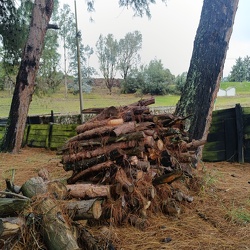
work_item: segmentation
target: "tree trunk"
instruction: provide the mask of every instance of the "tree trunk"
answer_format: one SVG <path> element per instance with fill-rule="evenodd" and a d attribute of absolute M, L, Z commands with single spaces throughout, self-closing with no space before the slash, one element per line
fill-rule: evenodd
<path fill-rule="evenodd" d="M 4 151 L 11 151 L 14 153 L 18 153 L 21 147 L 25 128 L 26 121 L 30 104 L 32 100 L 32 96 L 35 88 L 35 80 L 39 65 L 39 61 L 42 53 L 45 35 L 47 30 L 47 26 L 49 22 L 52 13 L 53 5 L 53 0 L 36 0 L 34 4 L 32 16 L 28 38 L 25 46 L 18 74 L 16 79 L 16 83 L 11 105 L 9 116 L 9 121 L 7 126 L 7 130 L 2 142 L 1 149 Z"/>
<path fill-rule="evenodd" d="M 189 132 L 190 139 L 206 139 L 211 121 L 212 112 L 215 100 L 219 87 L 227 51 L 233 27 L 234 20 L 239 0 L 230 0 L 226 1 L 216 0 L 204 0 L 199 26 L 195 37 L 193 52 L 187 77 L 186 83 L 179 102 L 177 105 L 175 113 L 180 116 L 193 115 L 186 120 L 186 125 Z"/>

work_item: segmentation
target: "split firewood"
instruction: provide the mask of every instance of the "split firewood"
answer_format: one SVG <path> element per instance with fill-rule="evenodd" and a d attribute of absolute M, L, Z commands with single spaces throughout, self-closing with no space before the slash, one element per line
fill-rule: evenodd
<path fill-rule="evenodd" d="M 106 197 L 110 197 L 111 189 L 112 188 L 108 185 L 97 185 L 86 183 L 80 183 L 78 184 L 66 185 L 66 189 L 67 187 L 69 197 L 80 198 L 78 199 L 91 198 Z"/>

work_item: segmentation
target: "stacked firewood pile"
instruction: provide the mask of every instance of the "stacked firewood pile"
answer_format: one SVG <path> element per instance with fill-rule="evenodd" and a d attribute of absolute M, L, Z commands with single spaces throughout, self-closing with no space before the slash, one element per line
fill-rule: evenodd
<path fill-rule="evenodd" d="M 151 114 L 148 106 L 153 103 L 155 99 L 145 99 L 127 106 L 90 110 L 98 113 L 94 118 L 77 127 L 77 135 L 69 139 L 60 151 L 64 170 L 73 172 L 65 183 L 57 180 L 50 180 L 47 169 L 41 169 L 36 177 L 29 179 L 20 187 L 15 186 L 12 181 L 6 179 L 6 190 L 0 192 L 0 249 L 12 249 L 17 244 L 23 245 L 25 249 L 112 249 L 109 239 L 100 240 L 93 237 L 79 221 L 87 220 L 91 226 L 95 223 L 106 223 L 114 225 L 121 225 L 127 222 L 141 229 L 145 229 L 148 225 L 147 216 L 151 213 L 161 212 L 172 215 L 177 215 L 180 211 L 179 203 L 192 202 L 192 197 L 187 195 L 182 189 L 174 187 L 172 183 L 178 179 L 192 178 L 192 166 L 196 163 L 195 151 L 205 141 L 189 141 L 188 135 L 184 130 L 184 124 L 186 117 L 177 117 L 171 114 Z"/>
<path fill-rule="evenodd" d="M 148 211 L 162 211 L 168 213 L 175 204 L 174 197 L 180 201 L 185 200 L 191 202 L 192 198 L 171 188 L 170 184 L 177 179 L 187 176 L 192 177 L 192 170 L 191 166 L 196 164 L 196 149 L 205 141 L 194 141 L 190 142 L 187 134 L 184 130 L 185 117 L 177 117 L 171 114 L 163 114 L 155 115 L 151 114 L 148 106 L 154 103 L 154 98 L 139 101 L 130 105 L 119 107 L 110 107 L 103 109 L 90 109 L 100 113 L 87 122 L 77 127 L 77 135 L 67 141 L 62 150 L 62 161 L 65 171 L 72 171 L 72 176 L 67 180 L 69 195 L 78 199 L 104 198 L 100 220 L 110 218 L 118 225 L 126 221 L 143 228 L 146 224 L 145 220 Z"/>

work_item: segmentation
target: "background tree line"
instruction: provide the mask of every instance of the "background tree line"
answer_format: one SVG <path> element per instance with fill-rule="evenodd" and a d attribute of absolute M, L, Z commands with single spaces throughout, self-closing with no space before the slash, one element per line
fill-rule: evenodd
<path fill-rule="evenodd" d="M 142 34 L 138 31 L 134 31 L 126 34 L 123 38 L 118 41 L 111 33 L 105 37 L 101 34 L 96 44 L 96 52 L 99 62 L 99 69 L 105 82 L 106 86 L 111 93 L 118 72 L 123 79 L 121 90 L 124 93 L 158 94 L 163 95 L 167 93 L 173 93 L 174 89 L 169 87 L 175 85 L 175 76 L 171 73 L 169 69 L 164 68 L 161 60 L 154 59 L 150 61 L 148 65 L 140 65 L 140 51 L 142 47 Z M 51 19 L 51 23 L 57 23 L 60 29 L 48 29 L 46 34 L 43 52 L 41 58 L 38 74 L 36 80 L 36 86 L 35 93 L 39 95 L 50 94 L 54 93 L 63 81 L 65 85 L 65 97 L 69 90 L 74 93 L 78 93 L 79 90 L 77 68 L 77 57 L 75 35 L 75 22 L 74 14 L 71 10 L 69 5 L 65 4 L 59 9 L 59 0 L 53 2 L 55 6 Z M 2 23 L 0 26 L 0 35 L 1 39 L 0 52 L 0 90 L 5 88 L 12 89 L 15 85 L 15 79 L 21 59 L 22 52 L 25 42 L 32 12 L 33 1 L 21 1 L 16 5 L 7 4 L 1 0 L 2 9 L 9 9 L 2 17 Z M 79 34 L 81 62 L 82 87 L 84 92 L 91 91 L 93 81 L 90 79 L 97 73 L 95 69 L 89 65 L 89 59 L 94 53 L 94 49 L 88 45 L 84 45 L 80 33 Z M 177 86 L 176 90 L 180 91 L 179 80 L 177 76 Z M 60 43 L 63 48 L 63 56 L 61 56 L 60 49 Z"/>
<path fill-rule="evenodd" d="M 249 56 L 245 56 L 247 57 L 241 58 L 242 57 L 237 58 L 235 64 L 234 64 L 230 73 L 227 80 L 231 82 L 235 82 L 250 81 L 250 58 Z"/>

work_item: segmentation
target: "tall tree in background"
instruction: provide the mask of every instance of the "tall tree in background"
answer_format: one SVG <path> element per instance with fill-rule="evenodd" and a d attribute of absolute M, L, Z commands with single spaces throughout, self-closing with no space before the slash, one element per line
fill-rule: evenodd
<path fill-rule="evenodd" d="M 239 0 L 204 0 L 200 21 L 195 38 L 193 51 L 186 82 L 180 100 L 177 105 L 175 114 L 183 116 L 192 115 L 187 121 L 187 128 L 189 132 L 190 139 L 206 139 L 208 132 L 212 117 L 212 111 L 222 75 L 225 60 L 232 31 Z"/>
<path fill-rule="evenodd" d="M 71 10 L 69 5 L 64 4 L 62 9 L 60 9 L 60 13 L 59 22 L 60 29 L 59 33 L 63 43 L 64 53 L 64 74 L 65 94 L 66 98 L 67 96 L 68 88 L 72 88 L 71 89 L 73 93 L 79 93 L 78 74 L 77 54 L 76 39 L 75 26 L 76 26 L 74 13 Z M 82 88 L 84 92 L 88 92 L 91 90 L 91 86 L 89 84 L 90 80 L 89 79 L 95 72 L 93 67 L 89 66 L 89 60 L 91 56 L 94 52 L 92 48 L 88 45 L 84 46 L 80 31 L 78 34 L 78 37 L 80 53 L 81 68 L 82 84 Z M 67 79 L 68 74 L 74 75 L 74 83 L 68 86 Z"/>
<path fill-rule="evenodd" d="M 11 151 L 16 153 L 20 150 L 24 133 L 25 126 L 28 113 L 29 107 L 32 97 L 34 91 L 36 74 L 38 70 L 39 66 L 39 62 L 42 52 L 44 41 L 45 36 L 52 12 L 53 6 L 53 0 L 35 0 L 33 9 L 32 16 L 28 38 L 24 49 L 20 67 L 16 80 L 16 83 L 11 105 L 7 127 L 5 135 L 2 141 L 1 150 L 6 151 Z"/>
<path fill-rule="evenodd" d="M 68 93 L 68 85 L 67 81 L 68 67 L 68 59 L 67 54 L 70 48 L 70 43 L 69 39 L 72 35 L 72 31 L 76 30 L 75 29 L 75 23 L 74 19 L 75 19 L 74 15 L 71 10 L 69 5 L 68 4 L 64 4 L 62 9 L 60 9 L 59 14 L 60 12 L 59 25 L 60 28 L 59 33 L 60 37 L 63 43 L 64 55 L 63 54 L 64 66 L 64 77 L 65 93 L 65 97 L 67 97 Z"/>
<path fill-rule="evenodd" d="M 17 74 L 21 56 L 24 45 L 27 38 L 28 27 L 30 20 L 30 15 L 29 8 L 31 4 L 30 1 L 21 1 L 17 9 L 14 4 L 14 1 L 10 0 L 8 1 L 0 0 L 0 38 L 2 46 L 2 51 L 1 56 L 2 64 L 4 71 L 4 81 L 9 83 L 10 87 L 14 86 L 15 78 L 16 74 Z"/>
<path fill-rule="evenodd" d="M 57 89 L 62 80 L 63 75 L 57 72 L 60 64 L 60 54 L 58 53 L 59 45 L 58 40 L 59 34 L 57 25 L 51 25 L 52 29 L 48 28 L 45 36 L 43 50 L 41 57 L 39 68 L 36 80 L 36 92 L 34 93 L 41 94 L 54 93 Z M 54 10 L 51 17 L 50 22 L 54 23 L 58 22 L 59 18 L 59 12 L 58 14 L 59 4 L 58 0 L 54 0 Z"/>
<path fill-rule="evenodd" d="M 99 62 L 99 66 L 100 70 L 104 78 L 106 86 L 108 89 L 110 94 L 111 94 L 113 86 L 114 86 L 114 78 L 116 74 L 116 70 L 118 65 L 118 52 L 119 54 L 118 48 L 119 48 L 117 40 L 115 39 L 114 38 L 112 34 L 108 34 L 107 37 L 103 37 L 101 34 L 96 44 L 97 54 L 97 55 Z"/>
<path fill-rule="evenodd" d="M 139 63 L 140 59 L 140 57 L 138 53 L 142 46 L 142 36 L 140 32 L 138 31 L 133 31 L 135 32 L 130 32 L 125 35 L 125 38 L 119 40 L 119 61 L 118 68 L 120 71 L 122 76 L 125 81 L 131 69 Z"/>
<path fill-rule="evenodd" d="M 233 65 L 232 69 L 228 78 L 229 81 L 235 82 L 250 81 L 250 57 L 248 56 L 246 56 L 246 57 L 242 59 L 241 57 L 237 58 L 236 61 L 235 65 Z"/>

